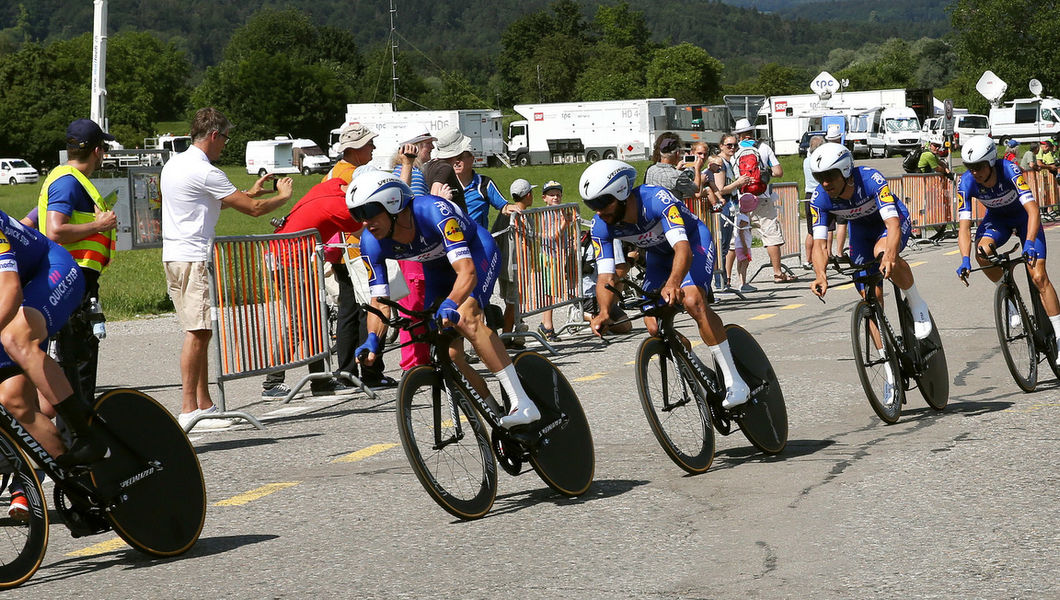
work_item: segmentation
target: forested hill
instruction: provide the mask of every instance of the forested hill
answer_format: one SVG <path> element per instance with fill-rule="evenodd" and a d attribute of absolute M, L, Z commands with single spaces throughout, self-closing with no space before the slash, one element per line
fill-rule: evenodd
<path fill-rule="evenodd" d="M 855 49 L 870 41 L 896 37 L 908 39 L 939 36 L 949 29 L 941 7 L 949 0 L 848 0 L 805 4 L 797 0 L 685 0 L 677 2 L 632 3 L 634 9 L 643 11 L 656 42 L 667 44 L 691 42 L 726 63 L 725 79 L 734 80 L 747 76 L 754 65 L 773 62 L 806 68 L 824 63 L 830 48 Z M 390 31 L 389 1 L 311 0 L 109 0 L 109 32 L 128 30 L 151 31 L 183 48 L 197 70 L 218 63 L 232 31 L 263 7 L 294 8 L 306 14 L 318 25 L 327 24 L 352 31 L 361 51 L 383 44 Z M 552 0 L 511 0 L 488 3 L 457 3 L 432 0 L 396 0 L 396 23 L 403 50 L 413 46 L 449 69 L 464 71 L 476 79 L 473 72 L 484 69 L 501 50 L 501 34 L 511 22 L 529 13 L 546 9 Z M 92 30 L 92 2 L 61 0 L 10 0 L 0 4 L 0 54 L 13 42 L 66 39 Z M 577 0 L 589 19 L 601 1 Z M 762 14 L 753 9 L 729 5 L 737 2 L 756 5 L 775 14 Z M 845 19 L 841 23 L 820 21 L 824 17 Z"/>

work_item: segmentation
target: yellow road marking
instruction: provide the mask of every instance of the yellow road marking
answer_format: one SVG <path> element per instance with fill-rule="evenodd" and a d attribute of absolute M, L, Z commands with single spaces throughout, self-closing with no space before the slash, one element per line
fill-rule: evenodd
<path fill-rule="evenodd" d="M 214 506 L 233 506 L 246 504 L 252 501 L 299 484 L 301 482 L 279 482 L 265 485 L 255 489 L 235 496 L 231 498 L 214 503 Z"/>
<path fill-rule="evenodd" d="M 578 382 L 593 381 L 601 378 L 608 374 L 607 372 L 598 372 L 590 375 L 574 379 L 571 381 Z"/>
<path fill-rule="evenodd" d="M 755 316 L 750 318 L 750 320 L 762 320 L 774 317 L 776 316 L 776 313 L 767 313 L 769 314 L 764 314 Z"/>
<path fill-rule="evenodd" d="M 627 366 L 635 365 L 636 363 L 635 359 L 634 361 L 629 361 L 624 364 Z"/>
<path fill-rule="evenodd" d="M 926 264 L 926 261 L 918 261 L 914 262 L 908 263 L 910 267 L 914 267 Z"/>
<path fill-rule="evenodd" d="M 780 310 L 790 310 L 799 308 L 805 305 L 803 304 L 792 304 L 781 307 Z"/>
<path fill-rule="evenodd" d="M 854 283 L 847 283 L 849 284 L 845 284 L 837 286 L 833 289 L 844 290 L 850 289 L 854 287 Z"/>
<path fill-rule="evenodd" d="M 116 550 L 126 546 L 125 542 L 121 539 L 117 537 L 101 542 L 85 548 L 67 553 L 66 556 L 77 557 L 84 557 L 97 555 Z"/>
<path fill-rule="evenodd" d="M 960 251 L 959 249 L 944 253 L 945 256 L 950 256 L 955 255 L 960 253 Z"/>
<path fill-rule="evenodd" d="M 359 450 L 338 458 L 332 461 L 334 463 L 339 463 L 356 462 L 387 450 L 398 445 L 394 443 L 379 443 Z"/>
<path fill-rule="evenodd" d="M 1005 409 L 1004 412 L 1029 413 L 1049 407 L 1055 407 L 1060 406 L 1060 403 L 1037 403 L 1021 408 L 1015 408 Z"/>

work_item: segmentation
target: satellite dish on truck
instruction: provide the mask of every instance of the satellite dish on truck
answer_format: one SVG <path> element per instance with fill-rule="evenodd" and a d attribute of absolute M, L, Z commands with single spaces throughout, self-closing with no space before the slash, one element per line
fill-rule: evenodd
<path fill-rule="evenodd" d="M 1036 79 L 1031 79 L 1029 82 L 1029 89 L 1032 95 L 1033 95 L 1037 98 L 1041 98 L 1041 94 L 1043 90 L 1043 87 L 1040 81 Z"/>
<path fill-rule="evenodd" d="M 840 84 L 828 71 L 823 71 L 811 81 L 810 86 L 811 90 L 823 100 L 829 98 L 840 89 Z"/>
<path fill-rule="evenodd" d="M 991 71 L 987 69 L 976 84 L 976 90 L 993 106 L 998 106 L 1007 89 L 1007 84 Z"/>

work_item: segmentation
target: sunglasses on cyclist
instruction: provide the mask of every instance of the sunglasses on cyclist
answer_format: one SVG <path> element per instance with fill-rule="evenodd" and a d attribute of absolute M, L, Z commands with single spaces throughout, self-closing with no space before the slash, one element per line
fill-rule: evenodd
<path fill-rule="evenodd" d="M 985 161 L 979 161 L 981 162 L 969 163 L 965 163 L 965 166 L 968 171 L 974 172 L 978 172 L 983 170 L 989 167 L 989 163 Z"/>
<path fill-rule="evenodd" d="M 373 202 L 353 207 L 350 211 L 354 218 L 359 221 L 365 222 L 373 218 L 385 210 L 383 205 L 377 202 Z"/>
<path fill-rule="evenodd" d="M 827 181 L 833 181 L 842 178 L 842 174 L 837 168 L 822 172 L 814 172 L 812 173 L 814 180 L 819 183 L 823 183 Z"/>
<path fill-rule="evenodd" d="M 599 211 L 605 209 L 617 200 L 613 195 L 605 195 L 596 198 L 584 200 L 585 204 L 591 209 L 595 211 Z"/>

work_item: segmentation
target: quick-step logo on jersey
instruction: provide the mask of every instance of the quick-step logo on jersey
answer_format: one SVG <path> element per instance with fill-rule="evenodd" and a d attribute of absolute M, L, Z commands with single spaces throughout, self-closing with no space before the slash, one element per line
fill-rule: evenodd
<path fill-rule="evenodd" d="M 439 226 L 445 239 L 453 243 L 464 241 L 464 234 L 459 222 L 456 218 L 449 218 Z"/>
<path fill-rule="evenodd" d="M 684 222 L 679 209 L 676 205 L 671 205 L 666 211 L 666 217 L 669 222 L 673 225 L 680 226 L 684 226 Z"/>

